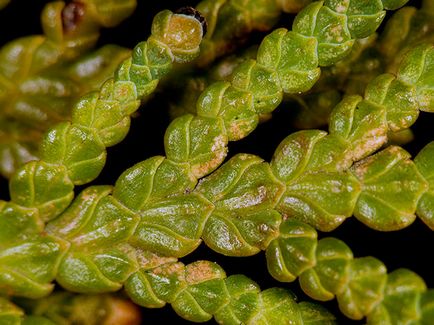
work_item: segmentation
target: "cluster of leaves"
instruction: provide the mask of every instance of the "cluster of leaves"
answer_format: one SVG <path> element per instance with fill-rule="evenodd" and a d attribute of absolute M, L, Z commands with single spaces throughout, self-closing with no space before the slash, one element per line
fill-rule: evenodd
<path fill-rule="evenodd" d="M 49 300 L 59 303 L 59 311 L 69 298 L 90 303 L 85 317 L 107 303 L 107 296 L 50 296 L 55 281 L 65 289 L 85 294 L 123 290 L 139 306 L 154 308 L 170 303 L 179 316 L 199 323 L 213 318 L 222 324 L 334 323 L 334 316 L 319 305 L 307 302 L 297 303 L 289 290 L 274 288 L 261 291 L 256 283 L 242 275 L 229 276 L 215 263 L 200 260 L 186 265 L 177 260 L 192 253 L 203 242 L 215 252 L 231 256 L 249 256 L 265 250 L 269 273 L 278 281 L 291 282 L 298 278 L 304 293 L 321 302 L 336 297 L 342 312 L 351 319 L 364 319 L 373 324 L 430 323 L 434 318 L 433 293 L 416 273 L 402 268 L 388 274 L 385 265 L 374 257 L 354 258 L 349 246 L 335 238 L 318 239 L 317 229 L 326 233 L 338 227 L 351 215 L 371 228 L 385 232 L 407 227 L 418 217 L 434 230 L 434 141 L 427 145 L 413 161 L 402 147 L 388 145 L 398 132 L 405 132 L 417 119 L 420 111 L 434 112 L 434 48 L 431 37 L 434 2 L 427 0 L 419 11 L 411 8 L 405 35 L 392 46 L 397 57 L 389 55 L 387 72 L 374 77 L 371 68 L 360 79 L 361 71 L 350 67 L 355 62 L 363 62 L 365 44 L 374 44 L 376 53 L 386 50 L 371 39 L 385 16 L 385 9 L 395 10 L 407 2 L 398 0 L 346 1 L 202 1 L 197 7 L 205 17 L 190 7 L 174 13 L 167 10 L 155 15 L 150 37 L 131 51 L 119 49 L 119 58 L 125 58 L 118 66 L 112 79 L 104 80 L 113 67 L 91 65 L 105 60 L 104 51 L 81 56 L 94 42 L 93 30 L 120 22 L 136 4 L 114 0 L 108 3 L 95 1 L 72 3 L 73 9 L 60 3 L 47 6 L 44 17 L 57 18 L 57 24 L 46 23 L 45 36 L 19 40 L 3 49 L 0 98 L 5 108 L 4 123 L 20 134 L 28 134 L 28 124 L 46 125 L 50 128 L 42 138 L 40 152 L 25 156 L 30 162 L 17 159 L 10 163 L 11 144 L 7 142 L 4 174 L 13 174 L 9 183 L 11 201 L 0 201 L 0 294 L 7 296 Z M 132 115 L 176 64 L 187 64 L 189 70 L 210 65 L 216 58 L 233 49 L 233 42 L 254 30 L 272 29 L 282 11 L 298 12 L 291 29 L 277 28 L 264 38 L 259 47 L 244 56 L 221 61 L 212 77 L 204 77 L 207 85 L 200 94 L 188 93 L 184 98 L 189 107 L 169 124 L 164 138 L 165 156 L 153 156 L 124 171 L 113 186 L 89 186 L 74 199 L 74 186 L 92 182 L 104 168 L 108 148 L 122 141 L 127 136 Z M 329 122 L 329 131 L 305 130 L 288 135 L 280 144 L 269 164 L 251 154 L 239 154 L 226 161 L 229 142 L 245 138 L 288 97 L 313 105 L 336 90 L 349 92 L 339 101 L 328 101 L 323 118 Z M 0 302 L 0 320 L 13 324 L 55 321 L 61 312 L 47 313 L 44 300 L 16 302 L 34 316 L 25 317 L 21 309 L 4 298 Z M 402 10 L 386 29 L 383 44 L 390 44 L 396 34 L 389 36 Z M 351 95 L 351 82 L 337 82 L 341 78 L 360 81 L 355 88 L 366 89 L 359 95 Z M 68 10 L 82 21 L 76 26 L 68 26 Z M 56 85 L 63 89 L 72 84 L 79 90 L 55 93 Z M 66 113 L 55 119 L 51 113 L 64 107 Z M 189 78 L 189 74 L 178 69 L 176 78 Z M 5 139 L 18 140 L 4 129 Z M 16 65 L 28 56 L 29 65 Z"/>

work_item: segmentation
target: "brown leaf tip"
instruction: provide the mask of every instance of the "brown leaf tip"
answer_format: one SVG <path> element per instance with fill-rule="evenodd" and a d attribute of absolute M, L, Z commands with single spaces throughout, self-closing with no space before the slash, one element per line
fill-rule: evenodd
<path fill-rule="evenodd" d="M 196 19 L 201 23 L 203 34 L 204 37 L 207 31 L 207 23 L 205 18 L 199 11 L 192 7 L 188 6 L 185 7 L 180 8 L 174 13 L 179 14 L 181 14 L 194 17 Z"/>

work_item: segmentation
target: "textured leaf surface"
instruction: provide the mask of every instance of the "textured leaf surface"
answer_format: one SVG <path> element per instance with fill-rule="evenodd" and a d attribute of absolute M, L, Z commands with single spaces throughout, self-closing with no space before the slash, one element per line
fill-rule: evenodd
<path fill-rule="evenodd" d="M 301 274 L 315 265 L 315 252 L 317 244 L 317 234 L 315 230 L 306 224 L 298 221 L 294 221 L 286 220 L 281 224 L 279 237 L 273 240 L 268 247 L 266 251 L 267 265 L 270 274 L 276 279 L 283 282 L 292 282 Z"/>
<path fill-rule="evenodd" d="M 380 230 L 396 230 L 407 226 L 413 222 L 415 218 L 415 213 L 418 200 L 422 193 L 427 190 L 428 184 L 418 171 L 415 165 L 410 159 L 409 154 L 401 148 L 391 146 L 377 154 L 363 160 L 356 164 L 352 169 L 355 176 L 362 182 L 363 186 L 362 191 L 358 199 L 354 213 L 358 219 L 372 228 Z"/>
<path fill-rule="evenodd" d="M 12 201 L 25 207 L 33 208 L 37 209 L 42 220 L 49 220 L 53 213 L 58 213 L 64 210 L 69 204 L 73 197 L 73 185 L 68 176 L 67 172 L 63 166 L 52 165 L 41 161 L 33 161 L 20 168 L 10 181 L 10 188 Z"/>
<path fill-rule="evenodd" d="M 421 150 L 414 160 L 418 170 L 423 176 L 429 185 L 429 189 L 422 195 L 417 204 L 417 215 L 432 229 L 434 229 L 434 142 L 431 142 Z"/>
<path fill-rule="evenodd" d="M 294 218 L 310 224 L 323 231 L 330 231 L 341 223 L 352 214 L 354 205 L 359 191 L 359 185 L 356 179 L 346 172 L 338 172 L 331 170 L 322 170 L 315 161 L 317 160 L 315 156 L 321 153 L 321 150 L 314 150 L 315 145 L 325 136 L 325 132 L 314 130 L 297 132 L 287 137 L 277 148 L 270 165 L 275 175 L 286 184 L 286 190 L 276 208 L 280 212 L 290 218 Z"/>
<path fill-rule="evenodd" d="M 346 316 L 352 319 L 359 319 L 371 312 L 374 307 L 383 299 L 383 294 L 387 279 L 386 269 L 383 263 L 372 257 L 365 257 L 352 260 L 349 269 L 349 281 L 345 290 L 337 295 L 337 299 L 341 310 Z"/>
<path fill-rule="evenodd" d="M 420 277 L 414 273 L 406 269 L 398 269 L 388 275 L 388 278 L 385 290 L 385 297 L 381 304 L 375 308 L 368 318 L 368 323 L 386 322 L 389 324 L 410 323 L 413 321 L 418 321 L 421 317 L 419 302 L 420 296 L 426 289 L 426 285 Z"/>
<path fill-rule="evenodd" d="M 349 266 L 350 262 L 353 258 L 353 254 L 347 245 L 338 239 L 332 238 L 324 238 L 319 241 L 316 250 L 316 264 L 311 268 L 302 273 L 299 279 L 301 287 L 308 295 L 318 300 L 324 301 L 333 299 L 335 295 L 342 292 L 348 283 L 349 279 Z"/>
<path fill-rule="evenodd" d="M 210 202 L 195 194 L 169 198 L 147 205 L 140 214 L 140 221 L 129 240 L 134 246 L 160 253 L 169 256 L 181 257 L 189 253 L 197 247 L 201 242 L 200 237 L 206 220 L 213 208 Z"/>
<path fill-rule="evenodd" d="M 3 248 L 0 254 L 0 288 L 4 291 L 17 296 L 22 296 L 36 298 L 44 296 L 50 293 L 54 286 L 51 282 L 54 278 L 58 270 L 58 265 L 63 257 L 64 252 L 67 248 L 65 243 L 51 236 L 34 236 L 23 241 L 14 243 Z"/>
<path fill-rule="evenodd" d="M 268 165 L 256 156 L 239 154 L 235 156 L 210 176 L 203 179 L 195 190 L 202 194 L 214 203 L 215 209 L 207 220 L 202 237 L 207 245 L 213 249 L 226 255 L 251 255 L 256 253 L 261 249 L 265 249 L 272 238 L 276 236 L 281 219 L 280 215 L 273 209 L 278 197 L 282 192 L 283 188 L 274 178 Z"/>

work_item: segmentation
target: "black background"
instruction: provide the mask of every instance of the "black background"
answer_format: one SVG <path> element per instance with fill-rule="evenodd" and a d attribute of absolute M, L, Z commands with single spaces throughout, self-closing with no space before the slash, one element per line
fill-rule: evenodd
<path fill-rule="evenodd" d="M 389 272 L 401 267 L 409 268 L 423 277 L 429 287 L 434 287 L 434 277 L 432 264 L 433 258 L 434 238 L 431 231 L 420 220 L 416 220 L 410 227 L 400 231 L 383 233 L 368 228 L 353 218 L 349 218 L 335 231 L 325 234 L 319 233 L 320 237 L 332 236 L 344 240 L 353 251 L 355 257 L 374 256 L 385 262 Z M 164 131 L 170 121 L 167 112 L 167 94 L 158 93 L 140 109 L 138 117 L 133 120 L 129 135 L 122 143 L 108 150 L 108 161 L 100 177 L 92 184 L 113 184 L 122 171 L 136 163 L 155 155 L 164 155 L 163 140 Z M 147 38 L 152 18 L 159 10 L 166 9 L 176 10 L 179 6 L 194 5 L 199 1 L 180 0 L 176 1 L 140 1 L 134 15 L 114 29 L 103 30 L 99 44 L 114 43 L 131 48 L 138 42 Z M 248 137 L 240 141 L 229 144 L 230 157 L 239 151 L 256 154 L 269 161 L 277 145 L 294 130 L 290 122 L 295 110 L 287 104 L 282 104 L 273 114 L 273 119 L 261 125 Z M 261 253 L 253 257 L 237 258 L 223 257 L 203 245 L 193 253 L 181 260 L 186 264 L 199 259 L 205 259 L 216 262 L 224 268 L 228 275 L 242 273 L 253 279 L 264 289 L 275 286 L 287 287 L 294 291 L 300 300 L 310 300 L 299 288 L 297 281 L 291 284 L 284 284 L 273 280 L 266 270 L 265 255 Z M 0 45 L 21 36 L 32 34 L 41 34 L 39 15 L 46 1 L 12 0 L 11 4 L 0 12 Z M 434 114 L 422 113 L 413 128 L 416 140 L 403 147 L 414 157 L 423 146 L 434 139 Z M 143 310 L 144 323 L 184 324 L 188 323 L 177 316 L 169 306 L 164 308 L 152 310 L 148 309 Z M 324 304 L 338 317 L 339 324 L 360 324 L 342 316 L 338 310 L 336 300 Z M 293 15 L 284 15 L 278 25 L 290 28 Z M 0 186 L 1 199 L 7 199 L 7 182 L 1 179 Z M 260 34 L 253 37 L 253 43 L 264 36 Z M 419 6 L 419 2 L 411 1 L 415 6 Z"/>

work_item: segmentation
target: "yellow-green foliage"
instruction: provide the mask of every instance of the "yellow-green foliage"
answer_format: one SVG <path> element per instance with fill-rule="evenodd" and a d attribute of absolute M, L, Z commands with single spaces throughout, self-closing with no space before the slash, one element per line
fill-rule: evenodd
<path fill-rule="evenodd" d="M 372 37 L 385 16 L 385 9 L 397 9 L 407 2 L 397 0 L 343 1 L 304 1 L 229 0 L 225 1 L 204 1 L 197 6 L 208 17 L 208 32 L 199 57 L 206 26 L 200 13 L 189 7 L 178 12 L 162 11 L 155 16 L 149 38 L 124 55 L 113 76 L 104 82 L 97 76 L 111 69 L 95 70 L 95 75 L 79 79 L 89 93 L 77 92 L 67 98 L 71 114 L 60 123 L 44 119 L 50 126 L 41 141 L 39 157 L 17 168 L 9 180 L 10 201 L 0 201 L 0 295 L 44 300 L 22 303 L 29 315 L 5 298 L 0 298 L 0 324 L 44 324 L 73 321 L 75 313 L 64 306 L 104 305 L 108 296 L 85 296 L 123 290 L 135 304 L 150 308 L 162 307 L 169 302 L 178 315 L 190 321 L 203 322 L 212 319 L 224 324 L 334 324 L 336 318 L 320 305 L 307 302 L 297 302 L 290 291 L 278 287 L 261 291 L 256 283 L 243 275 L 228 276 L 220 266 L 210 261 L 197 261 L 185 264 L 177 260 L 193 252 L 202 242 L 218 253 L 230 256 L 248 256 L 265 251 L 269 273 L 278 281 L 291 282 L 298 278 L 303 291 L 313 299 L 324 301 L 336 298 L 343 314 L 352 319 L 365 319 L 370 324 L 430 324 L 434 322 L 434 296 L 420 276 L 405 268 L 388 273 L 385 264 L 373 257 L 354 258 L 351 249 L 338 238 L 318 238 L 317 230 L 325 232 L 335 229 L 352 216 L 373 229 L 384 231 L 398 230 L 409 226 L 418 215 L 430 229 L 434 229 L 434 141 L 427 145 L 414 159 L 401 147 L 387 145 L 391 132 L 404 132 L 415 122 L 421 111 L 434 112 L 434 46 L 423 34 L 420 40 L 395 46 L 408 49 L 400 62 L 391 64 L 396 70 L 378 75 L 367 83 L 362 95 L 345 95 L 330 111 L 328 130 L 302 130 L 289 135 L 279 145 L 269 163 L 252 154 L 238 154 L 227 160 L 229 142 L 241 140 L 254 131 L 261 119 L 272 114 L 285 97 L 307 92 L 320 80 L 321 72 L 348 57 L 358 39 Z M 167 128 L 164 139 L 165 156 L 154 156 L 136 164 L 122 173 L 114 185 L 88 186 L 74 200 L 74 187 L 91 182 L 98 177 L 107 159 L 106 148 L 121 142 L 128 133 L 132 116 L 176 64 L 205 65 L 227 50 L 228 44 L 242 34 L 272 28 L 281 11 L 298 12 L 291 29 L 277 28 L 264 37 L 254 57 L 236 63 L 230 74 L 206 87 L 197 98 L 192 114 L 185 114 L 174 119 Z M 12 43 L 28 52 L 35 70 L 27 69 L 20 80 L 22 65 L 16 68 L 5 59 L 22 60 L 11 55 L 7 46 L 0 54 L 0 98 L 6 107 L 4 121 L 14 130 L 21 126 L 8 123 L 8 109 L 16 109 L 19 101 L 9 95 L 14 93 L 36 111 L 41 93 L 31 94 L 16 91 L 42 77 L 54 54 L 46 49 L 58 45 L 56 55 L 75 59 L 55 66 L 67 83 L 74 82 L 80 65 L 108 50 L 104 48 L 85 58 L 68 42 L 55 43 L 63 35 L 57 24 L 55 29 L 45 29 L 46 36 Z M 109 1 L 112 11 L 105 11 L 99 1 L 85 2 L 100 21 L 88 24 L 110 26 L 130 13 L 124 2 Z M 82 296 L 50 296 L 55 282 L 68 291 L 86 294 Z M 52 95 L 49 90 L 44 109 L 50 112 Z M 46 308 L 51 300 L 57 312 L 49 313 Z M 434 6 L 428 1 L 423 9 L 429 12 Z M 94 35 L 85 28 L 79 36 Z"/>

